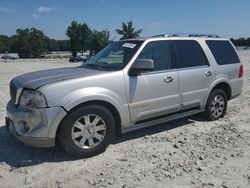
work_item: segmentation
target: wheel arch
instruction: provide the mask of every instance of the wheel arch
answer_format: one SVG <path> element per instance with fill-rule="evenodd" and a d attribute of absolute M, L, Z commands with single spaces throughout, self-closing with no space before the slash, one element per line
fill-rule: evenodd
<path fill-rule="evenodd" d="M 56 130 L 56 140 L 58 137 L 58 135 L 62 127 L 61 126 L 62 123 L 67 116 L 72 112 L 76 110 L 85 106 L 94 105 L 99 105 L 104 107 L 108 109 L 112 114 L 114 118 L 115 122 L 116 136 L 118 136 L 121 132 L 121 116 L 117 108 L 112 104 L 106 101 L 98 100 L 94 100 L 90 101 L 84 102 L 80 104 L 79 104 L 73 108 L 69 110 L 67 114 L 61 121 Z"/>
<path fill-rule="evenodd" d="M 207 101 L 209 97 L 209 96 L 213 90 L 214 91 L 216 89 L 221 89 L 225 91 L 226 95 L 228 100 L 230 100 L 232 96 L 232 90 L 230 84 L 229 85 L 228 80 L 222 79 L 224 80 L 217 80 L 217 82 L 215 82 L 212 84 L 211 85 L 211 86 L 204 101 L 203 106 L 204 107 L 206 107 Z"/>
<path fill-rule="evenodd" d="M 228 100 L 230 100 L 232 96 L 232 90 L 230 85 L 226 82 L 221 82 L 217 84 L 216 84 L 210 92 L 210 93 L 216 89 L 220 89 L 224 90 L 224 91 L 226 95 Z"/>

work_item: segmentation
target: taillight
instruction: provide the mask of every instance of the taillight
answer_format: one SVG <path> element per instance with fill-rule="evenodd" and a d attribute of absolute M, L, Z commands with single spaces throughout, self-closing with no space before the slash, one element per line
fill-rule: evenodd
<path fill-rule="evenodd" d="M 239 78 L 243 77 L 244 69 L 243 65 L 241 63 L 239 71 Z"/>

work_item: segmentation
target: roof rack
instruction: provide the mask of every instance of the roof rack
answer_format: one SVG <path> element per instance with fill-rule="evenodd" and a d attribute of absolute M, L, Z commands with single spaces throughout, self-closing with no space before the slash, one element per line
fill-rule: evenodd
<path fill-rule="evenodd" d="M 152 36 L 153 37 L 202 37 L 217 38 L 221 38 L 217 35 L 211 34 L 206 34 L 190 33 L 166 33 L 168 34 L 163 34 Z"/>

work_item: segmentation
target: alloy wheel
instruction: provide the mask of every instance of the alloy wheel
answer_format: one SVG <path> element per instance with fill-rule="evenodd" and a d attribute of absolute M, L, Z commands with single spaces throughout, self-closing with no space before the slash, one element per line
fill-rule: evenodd
<path fill-rule="evenodd" d="M 105 137 L 106 133 L 106 126 L 105 122 L 99 115 L 93 114 L 87 114 L 80 118 L 73 124 L 71 134 L 72 139 L 77 146 L 81 148 L 88 149 L 94 148 L 95 147 L 101 143 Z"/>

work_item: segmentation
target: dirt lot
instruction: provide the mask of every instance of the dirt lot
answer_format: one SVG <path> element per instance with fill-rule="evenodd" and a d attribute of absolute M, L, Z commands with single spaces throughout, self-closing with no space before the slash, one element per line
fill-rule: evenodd
<path fill-rule="evenodd" d="M 0 61 L 0 178 L 0 187 L 125 187 L 123 188 L 133 187 L 250 187 L 250 79 L 250 50 L 239 52 L 241 59 L 245 66 L 245 78 L 243 92 L 241 96 L 229 102 L 228 111 L 227 115 L 221 120 L 213 122 L 207 122 L 198 116 L 186 118 L 145 129 L 124 135 L 112 145 L 108 148 L 106 152 L 90 159 L 75 160 L 68 157 L 60 148 L 44 149 L 39 149 L 31 148 L 20 143 L 7 134 L 4 126 L 5 106 L 9 99 L 8 86 L 9 80 L 20 74 L 37 70 L 61 67 L 72 66 L 66 59 L 56 60 L 19 60 L 6 62 Z M 73 64 L 74 67 L 80 64 Z"/>

